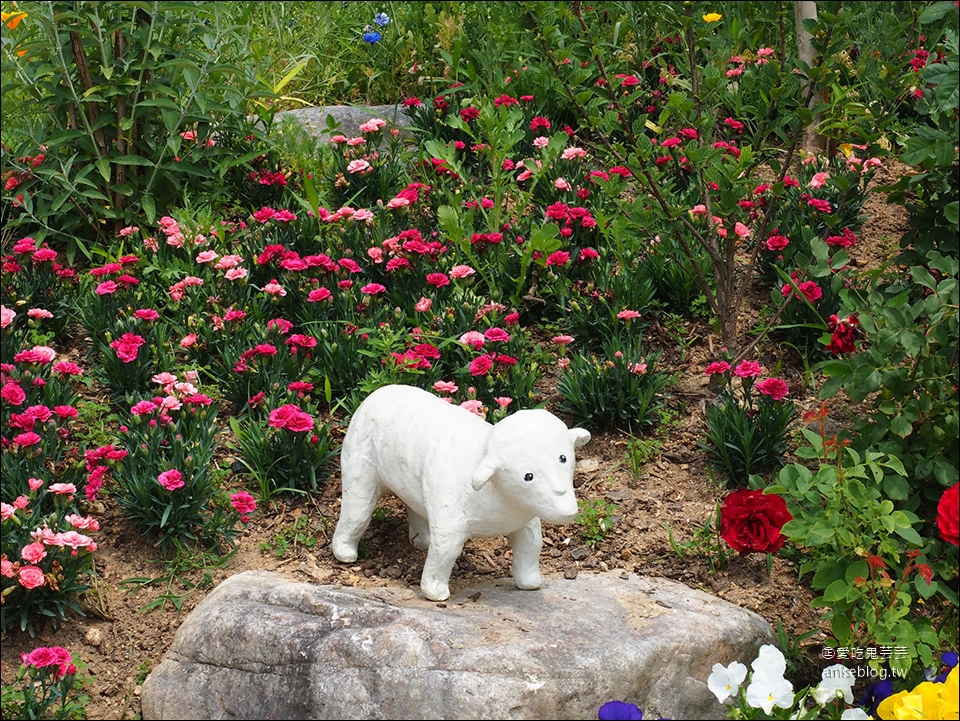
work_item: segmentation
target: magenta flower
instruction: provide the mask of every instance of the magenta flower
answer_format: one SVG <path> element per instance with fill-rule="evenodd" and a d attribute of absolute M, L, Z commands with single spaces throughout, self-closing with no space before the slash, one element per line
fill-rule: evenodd
<path fill-rule="evenodd" d="M 369 295 L 375 295 L 384 293 L 386 291 L 386 287 L 381 284 L 377 283 L 371 283 L 361 287 L 361 293 Z"/>
<path fill-rule="evenodd" d="M 481 355 L 473 360 L 470 365 L 470 372 L 472 376 L 479 376 L 486 375 L 493 366 L 493 360 L 487 355 Z"/>
<path fill-rule="evenodd" d="M 743 378 L 747 378 L 759 376 L 762 372 L 762 368 L 759 363 L 752 361 L 743 361 L 733 371 L 736 376 Z"/>
<path fill-rule="evenodd" d="M 312 430 L 314 425 L 314 419 L 310 414 L 303 411 L 297 406 L 293 404 L 286 404 L 271 411 L 269 418 L 269 423 L 272 427 L 280 429 L 286 429 L 296 433 L 302 433 Z"/>
<path fill-rule="evenodd" d="M 41 442 L 41 438 L 37 433 L 30 431 L 19 434 L 13 438 L 13 444 L 24 447 L 29 447 L 37 444 Z"/>
<path fill-rule="evenodd" d="M 119 359 L 125 363 L 130 363 L 136 360 L 140 347 L 146 343 L 145 339 L 141 336 L 129 332 L 124 334 L 120 339 L 113 341 L 110 345 L 115 351 Z"/>
<path fill-rule="evenodd" d="M 431 273 L 426 276 L 426 282 L 438 288 L 446 286 L 450 283 L 448 276 L 442 273 Z"/>
<path fill-rule="evenodd" d="M 252 495 L 245 491 L 243 491 L 230 495 L 231 504 L 237 512 L 244 516 L 252 512 L 256 509 L 256 501 Z"/>
<path fill-rule="evenodd" d="M 546 261 L 546 266 L 556 266 L 563 265 L 568 262 L 571 253 L 564 251 L 556 251 L 549 256 Z"/>
<path fill-rule="evenodd" d="M 760 393 L 770 396 L 773 400 L 778 401 L 783 400 L 788 394 L 789 390 L 787 385 L 783 380 L 773 377 L 757 382 L 755 386 Z"/>
<path fill-rule="evenodd" d="M 158 483 L 171 493 L 185 485 L 181 472 L 175 469 L 171 469 L 158 475 Z"/>
<path fill-rule="evenodd" d="M 706 375 L 722 374 L 728 372 L 731 367 L 729 363 L 725 361 L 716 361 L 709 364 L 704 371 Z"/>

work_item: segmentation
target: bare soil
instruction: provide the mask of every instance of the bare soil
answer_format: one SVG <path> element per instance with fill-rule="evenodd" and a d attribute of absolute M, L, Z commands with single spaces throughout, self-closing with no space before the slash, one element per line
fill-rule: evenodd
<path fill-rule="evenodd" d="M 94 513 L 101 520 L 93 586 L 85 601 L 87 616 L 68 619 L 60 628 L 42 627 L 35 639 L 18 632 L 2 636 L 2 680 L 11 681 L 19 665 L 19 655 L 41 645 L 62 645 L 89 664 L 88 673 L 97 677 L 89 689 L 88 717 L 103 719 L 139 718 L 141 685 L 148 671 L 161 661 L 186 615 L 223 579 L 249 569 L 275 571 L 297 581 L 344 586 L 403 586 L 419 592 L 419 577 L 425 556 L 408 542 L 405 512 L 396 500 L 383 500 L 361 544 L 361 559 L 352 565 L 337 562 L 327 544 L 338 519 L 340 480 L 336 472 L 319 498 L 278 498 L 272 506 L 259 508 L 239 539 L 237 552 L 223 565 L 194 568 L 181 574 L 190 586 L 175 580 L 142 587 L 123 582 L 135 578 L 162 579 L 169 572 L 157 549 L 132 528 L 108 495 Z M 576 525 L 544 527 L 543 573 L 565 576 L 615 569 L 672 579 L 749 609 L 794 635 L 820 627 L 818 614 L 809 604 L 814 595 L 798 577 L 796 551 L 776 555 L 769 577 L 764 555 L 731 556 L 725 569 L 714 571 L 708 562 L 691 554 L 681 557 L 670 546 L 668 527 L 678 543 L 689 541 L 709 520 L 724 490 L 713 482 L 697 442 L 702 437 L 703 407 L 711 395 L 702 369 L 719 346 L 719 338 L 705 325 L 688 321 L 687 336 L 696 340 L 682 355 L 669 335 L 654 326 L 650 343 L 663 352 L 668 369 L 679 373 L 679 385 L 670 392 L 670 406 L 676 419 L 662 439 L 662 447 L 634 474 L 627 454 L 627 434 L 599 433 L 581 450 L 575 482 L 579 499 L 606 499 L 617 506 L 614 530 L 593 547 L 585 543 Z M 874 268 L 891 259 L 907 226 L 904 209 L 886 204 L 884 194 L 871 195 L 863 212 L 870 216 L 851 254 L 855 267 Z M 480 580 L 510 577 L 510 548 L 505 539 L 469 541 L 452 575 L 452 592 Z M 781 370 L 801 411 L 816 408 L 817 400 L 795 367 Z M 823 632 L 806 641 L 806 674 L 815 673 Z M 880 186 L 892 182 L 904 167 L 883 167 L 874 182 Z M 555 380 L 548 375 L 540 387 L 545 399 L 554 397 Z M 166 593 L 173 599 L 162 608 L 140 610 Z M 290 530 L 298 522 L 303 528 L 303 540 L 297 541 Z M 758 291 L 754 300 L 761 304 L 767 293 Z M 276 539 L 285 534 L 289 541 L 286 547 Z M 800 677 L 800 685 L 814 679 Z"/>

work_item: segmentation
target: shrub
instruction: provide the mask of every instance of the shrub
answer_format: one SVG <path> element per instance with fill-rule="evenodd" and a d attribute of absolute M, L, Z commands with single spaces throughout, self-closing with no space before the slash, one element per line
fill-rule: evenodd
<path fill-rule="evenodd" d="M 212 2 L 185 6 L 175 1 L 141 5 L 53 2 L 34 5 L 16 34 L 3 34 L 4 65 L 15 69 L 4 88 L 4 138 L 13 147 L 2 154 L 3 173 L 16 181 L 5 184 L 4 201 L 12 207 L 10 225 L 28 228 L 38 240 L 67 241 L 70 254 L 79 248 L 90 256 L 90 242 L 105 245 L 109 236 L 144 213 L 149 223 L 190 194 L 209 192 L 222 184 L 230 171 L 260 154 L 247 139 L 263 135 L 255 119 L 247 119 L 247 103 L 255 88 L 245 26 L 231 21 Z M 28 49 L 14 53 L 15 43 Z"/>

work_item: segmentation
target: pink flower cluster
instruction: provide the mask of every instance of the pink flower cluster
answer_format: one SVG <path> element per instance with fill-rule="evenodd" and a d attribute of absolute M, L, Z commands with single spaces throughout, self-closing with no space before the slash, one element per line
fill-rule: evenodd
<path fill-rule="evenodd" d="M 72 657 L 69 651 L 62 647 L 56 646 L 54 647 L 39 647 L 27 654 L 21 654 L 21 662 L 25 666 L 37 669 L 43 669 L 50 668 L 54 670 L 54 679 L 58 680 L 64 676 L 77 674 L 77 668 L 72 662 Z"/>
<path fill-rule="evenodd" d="M 295 433 L 305 433 L 314 429 L 314 417 L 294 404 L 286 404 L 271 411 L 269 415 L 269 425 L 278 429 L 285 429 Z"/>
<path fill-rule="evenodd" d="M 774 376 L 754 383 L 754 387 L 761 393 L 770 397 L 775 401 L 780 401 L 787 397 L 790 390 L 784 381 Z M 733 374 L 742 379 L 750 379 L 758 377 L 764 372 L 761 365 L 754 361 L 744 360 L 733 369 Z M 727 361 L 713 361 L 704 370 L 706 375 L 725 375 L 732 369 Z"/>

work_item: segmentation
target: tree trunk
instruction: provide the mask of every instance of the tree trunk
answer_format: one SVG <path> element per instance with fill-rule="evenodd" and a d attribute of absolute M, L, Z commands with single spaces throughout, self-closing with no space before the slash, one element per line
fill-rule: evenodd
<path fill-rule="evenodd" d="M 811 42 L 812 36 L 803 26 L 803 21 L 809 19 L 817 20 L 818 16 L 816 4 L 813 0 L 794 0 L 798 52 L 800 59 L 811 69 L 817 59 L 817 54 Z M 823 148 L 822 139 L 815 128 L 822 122 L 822 114 L 817 113 L 805 130 L 803 142 L 803 149 L 812 154 L 819 154 Z M 808 107 L 813 108 L 817 101 L 816 95 L 811 95 Z"/>

